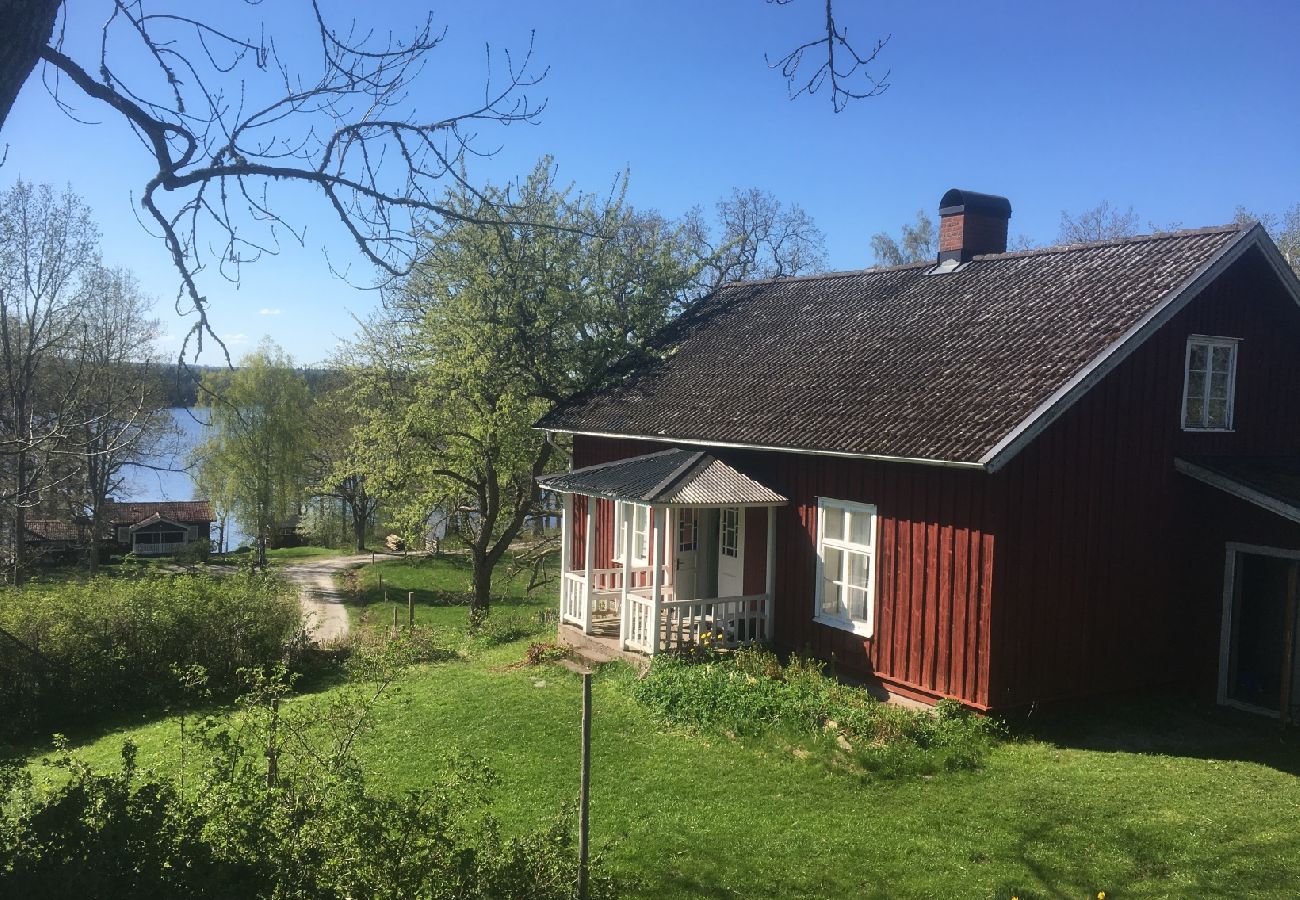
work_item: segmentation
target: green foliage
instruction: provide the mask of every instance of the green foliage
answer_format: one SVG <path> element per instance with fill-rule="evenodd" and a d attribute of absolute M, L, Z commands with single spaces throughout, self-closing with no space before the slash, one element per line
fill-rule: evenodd
<path fill-rule="evenodd" d="M 237 370 L 212 374 L 203 381 L 203 396 L 210 409 L 212 430 L 207 440 L 194 451 L 199 486 L 220 510 L 232 513 L 243 528 L 264 543 L 272 529 L 296 511 L 306 480 L 308 442 L 312 431 L 307 427 L 308 382 L 294 369 L 292 359 L 269 340 L 241 359 Z"/>
<path fill-rule="evenodd" d="M 0 643 L 0 732 L 65 727 L 129 710 L 172 702 L 182 697 L 172 673 L 173 667 L 202 666 L 212 692 L 229 694 L 238 686 L 240 669 L 269 665 L 283 657 L 285 645 L 300 627 L 296 595 L 278 579 L 245 571 L 219 578 L 207 573 L 179 575 L 141 573 L 133 577 L 98 577 L 82 582 L 30 586 L 0 592 L 0 627 L 13 638 Z"/>
<path fill-rule="evenodd" d="M 174 562 L 183 565 L 193 565 L 208 562 L 211 552 L 211 544 L 205 540 L 189 542 L 174 554 Z"/>
<path fill-rule="evenodd" d="M 778 734 L 808 744 L 837 761 L 886 778 L 977 768 L 995 741 L 998 727 L 990 720 L 968 714 L 956 703 L 941 704 L 933 712 L 907 709 L 878 702 L 863 689 L 843 684 L 823 673 L 821 662 L 794 657 L 784 667 L 772 652 L 756 648 L 707 657 L 704 661 L 657 657 L 646 676 L 632 684 L 635 697 L 665 723 L 749 738 Z"/>
<path fill-rule="evenodd" d="M 0 766 L 0 890 L 7 896 L 156 896 L 206 898 L 521 898 L 559 899 L 576 896 L 577 867 L 571 815 L 565 813 L 534 832 L 506 838 L 491 813 L 489 799 L 495 776 L 483 763 L 463 756 L 452 760 L 426 787 L 397 795 L 374 792 L 357 757 L 358 740 L 373 728 L 375 703 L 383 696 L 391 703 L 397 679 L 411 660 L 410 648 L 400 641 L 350 660 L 349 680 L 322 705 L 297 711 L 285 703 L 289 683 L 283 671 L 249 673 L 253 688 L 242 699 L 238 720 L 201 719 L 187 736 L 202 764 L 190 780 L 166 781 L 137 769 L 133 744 L 123 746 L 121 770 L 102 775 L 63 751 L 53 762 L 68 778 L 48 796 L 36 797 L 26 771 Z M 612 883 L 597 870 L 590 897 L 613 897 Z"/>

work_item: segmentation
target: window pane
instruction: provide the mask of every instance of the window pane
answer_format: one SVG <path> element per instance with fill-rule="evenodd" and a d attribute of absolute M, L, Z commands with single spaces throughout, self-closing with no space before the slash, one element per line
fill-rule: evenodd
<path fill-rule="evenodd" d="M 847 612 L 848 618 L 860 621 L 866 621 L 867 615 L 865 606 L 866 602 L 867 592 L 864 590 L 853 588 L 846 588 L 847 598 Z"/>
<path fill-rule="evenodd" d="M 850 542 L 864 546 L 871 546 L 871 533 L 872 515 L 862 511 L 854 511 L 850 518 Z"/>
<path fill-rule="evenodd" d="M 866 554 L 849 552 L 847 561 L 848 567 L 845 579 L 847 585 L 865 589 L 868 585 L 870 566 L 870 560 Z"/>
<path fill-rule="evenodd" d="M 1227 372 L 1220 373 L 1216 372 L 1210 376 L 1210 398 L 1226 399 L 1228 395 L 1228 389 L 1229 381 Z"/>
<path fill-rule="evenodd" d="M 1207 367 L 1207 346 L 1204 344 L 1192 344 L 1189 356 L 1189 371 L 1193 371 L 1197 370 L 1204 371 Z"/>
<path fill-rule="evenodd" d="M 1187 392 L 1189 397 L 1203 398 L 1205 394 L 1206 384 L 1206 374 L 1202 372 L 1191 372 L 1188 376 Z"/>
<path fill-rule="evenodd" d="M 1230 366 L 1230 362 L 1233 348 L 1226 346 L 1216 346 L 1212 348 L 1212 371 L 1220 373 L 1226 373 Z"/>
<path fill-rule="evenodd" d="M 1219 399 L 1212 398 L 1209 402 L 1207 419 L 1206 423 L 1207 427 L 1216 428 L 1226 428 L 1228 424 L 1227 409 L 1227 403 L 1226 399 L 1218 398 Z"/>
<path fill-rule="evenodd" d="M 828 506 L 824 508 L 825 538 L 833 540 L 843 540 L 844 526 L 843 520 L 844 511 L 839 508 Z"/>
<path fill-rule="evenodd" d="M 826 547 L 824 550 L 824 560 L 823 569 L 825 577 L 834 579 L 838 581 L 843 579 L 842 564 L 843 551 L 838 548 L 832 547 Z"/>
<path fill-rule="evenodd" d="M 1204 401 L 1200 395 L 1193 395 L 1189 394 L 1187 404 L 1186 425 L 1193 427 L 1204 427 Z"/>
<path fill-rule="evenodd" d="M 824 578 L 823 583 L 823 592 L 821 608 L 821 612 L 826 615 L 839 617 L 840 586 L 829 578 Z"/>

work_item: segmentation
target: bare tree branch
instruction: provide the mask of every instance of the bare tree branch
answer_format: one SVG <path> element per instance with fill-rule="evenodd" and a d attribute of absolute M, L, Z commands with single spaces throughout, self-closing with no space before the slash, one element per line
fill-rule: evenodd
<path fill-rule="evenodd" d="M 884 93 L 889 87 L 890 70 L 877 78 L 868 70 L 891 39 L 891 34 L 879 39 L 866 51 L 859 51 L 849 40 L 847 28 L 836 20 L 832 0 L 825 0 L 824 33 L 821 37 L 802 43 L 774 62 L 764 54 L 769 68 L 779 69 L 786 80 L 790 100 L 805 94 L 811 96 L 829 84 L 832 107 L 835 114 L 843 111 L 851 101 L 872 98 Z M 771 4 L 781 6 L 790 5 L 794 0 L 766 0 Z M 811 73 L 804 67 L 805 55 L 810 56 Z"/>

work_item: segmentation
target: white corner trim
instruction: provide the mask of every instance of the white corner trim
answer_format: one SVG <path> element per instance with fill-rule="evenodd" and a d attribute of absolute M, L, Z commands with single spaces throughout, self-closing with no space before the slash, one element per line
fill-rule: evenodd
<path fill-rule="evenodd" d="M 1300 523 L 1300 508 L 1261 492 L 1232 479 L 1180 458 L 1175 458 L 1174 465 L 1177 471 L 1199 481 L 1296 523 Z"/>
<path fill-rule="evenodd" d="M 1024 447 L 1068 410 L 1099 381 L 1126 359 L 1252 246 L 1259 246 L 1268 258 L 1270 251 L 1278 258 L 1273 262 L 1275 269 L 1279 261 L 1285 268 L 1285 263 L 1261 226 L 1257 224 L 1233 240 L 1189 277 L 1154 308 L 1038 406 L 980 460 L 992 473 L 1004 466 Z M 1290 279 L 1282 279 L 1293 299 L 1300 305 L 1300 285 L 1292 272 Z"/>

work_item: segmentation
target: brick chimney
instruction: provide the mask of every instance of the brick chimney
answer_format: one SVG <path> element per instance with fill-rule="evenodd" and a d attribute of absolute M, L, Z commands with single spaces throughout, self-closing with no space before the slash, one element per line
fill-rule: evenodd
<path fill-rule="evenodd" d="M 1006 252 L 1008 224 L 1011 213 L 1010 203 L 1005 197 L 951 188 L 941 199 L 939 212 L 940 218 L 938 263 L 942 264 L 946 262 L 965 263 L 975 255 Z"/>

